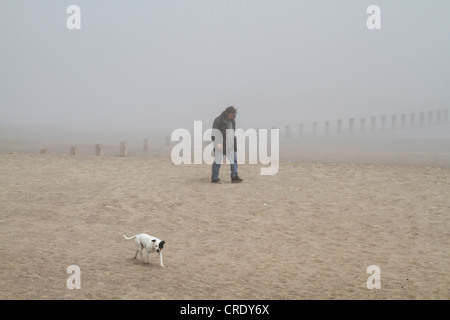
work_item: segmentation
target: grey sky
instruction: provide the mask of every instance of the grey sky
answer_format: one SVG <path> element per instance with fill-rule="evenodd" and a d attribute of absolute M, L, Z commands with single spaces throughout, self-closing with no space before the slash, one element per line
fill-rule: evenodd
<path fill-rule="evenodd" d="M 192 127 L 194 120 L 204 120 L 208 125 L 228 105 L 238 106 L 238 126 L 255 127 L 272 124 L 293 124 L 314 119 L 323 120 L 349 116 L 365 116 L 436 109 L 448 109 L 450 98 L 450 2 L 446 0 L 420 1 L 354 1 L 318 0 L 314 1 L 234 0 L 172 1 L 0 1 L 0 125 L 52 125 L 74 127 L 98 126 L 131 129 Z M 81 30 L 68 30 L 66 26 L 66 9 L 71 3 L 81 7 Z M 368 30 L 366 8 L 373 3 L 381 7 L 381 30 Z"/>

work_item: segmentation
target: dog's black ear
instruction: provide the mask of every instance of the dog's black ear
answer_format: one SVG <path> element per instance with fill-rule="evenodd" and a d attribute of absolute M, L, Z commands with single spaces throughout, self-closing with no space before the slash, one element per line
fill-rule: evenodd
<path fill-rule="evenodd" d="M 159 244 L 159 248 L 162 249 L 163 249 L 165 242 L 166 241 L 161 241 Z"/>
<path fill-rule="evenodd" d="M 156 239 L 153 239 L 152 242 L 156 242 Z"/>

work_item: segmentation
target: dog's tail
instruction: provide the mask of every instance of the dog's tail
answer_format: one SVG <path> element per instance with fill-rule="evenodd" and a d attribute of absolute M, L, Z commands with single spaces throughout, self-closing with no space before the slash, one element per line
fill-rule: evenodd
<path fill-rule="evenodd" d="M 127 236 L 126 237 L 124 233 L 123 236 L 123 237 L 128 240 L 132 239 L 136 237 L 136 235 L 129 238 Z"/>

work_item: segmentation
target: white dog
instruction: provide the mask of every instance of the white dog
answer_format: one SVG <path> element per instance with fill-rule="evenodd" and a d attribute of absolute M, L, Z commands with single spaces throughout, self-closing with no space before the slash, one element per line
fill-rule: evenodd
<path fill-rule="evenodd" d="M 142 251 L 145 247 L 147 260 L 145 263 L 149 263 L 149 253 L 156 251 L 159 255 L 160 259 L 160 267 L 164 267 L 162 259 L 162 250 L 164 246 L 165 242 L 159 239 L 144 233 L 142 233 L 129 238 L 123 235 L 125 239 L 129 240 L 135 238 L 135 242 L 137 247 L 137 250 L 134 259 L 136 259 L 139 252 L 142 260 Z"/>

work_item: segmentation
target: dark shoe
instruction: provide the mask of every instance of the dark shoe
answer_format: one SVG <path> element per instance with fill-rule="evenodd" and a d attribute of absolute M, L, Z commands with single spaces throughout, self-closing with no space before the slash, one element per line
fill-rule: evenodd
<path fill-rule="evenodd" d="M 244 180 L 242 179 L 236 175 L 237 176 L 232 177 L 231 180 L 232 183 L 240 183 Z"/>
<path fill-rule="evenodd" d="M 221 181 L 218 177 L 217 179 L 212 179 L 211 182 L 214 183 L 219 183 L 220 185 Z"/>

